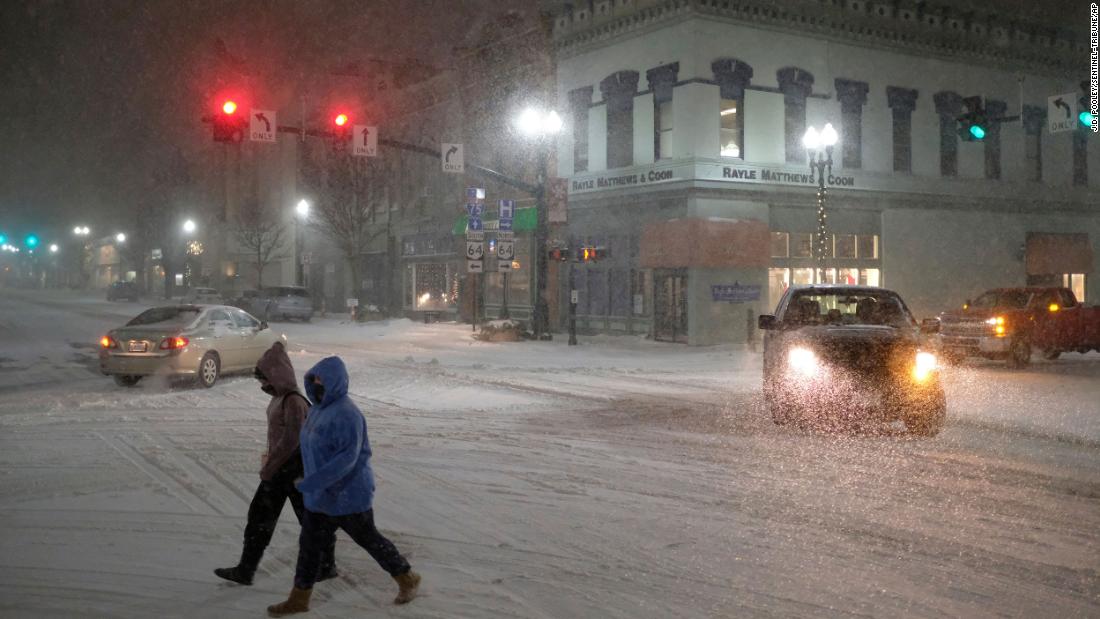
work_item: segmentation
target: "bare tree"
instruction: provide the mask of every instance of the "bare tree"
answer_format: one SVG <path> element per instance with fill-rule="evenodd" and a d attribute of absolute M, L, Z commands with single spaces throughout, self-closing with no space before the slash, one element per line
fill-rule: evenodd
<path fill-rule="evenodd" d="M 283 257 L 281 251 L 287 227 L 273 214 L 271 209 L 259 200 L 254 199 L 243 205 L 238 214 L 233 231 L 242 253 L 249 255 L 257 273 L 257 288 L 263 288 L 262 280 L 265 267 L 272 262 Z"/>
<path fill-rule="evenodd" d="M 362 298 L 362 284 L 363 256 L 367 253 L 376 237 L 386 232 L 386 227 L 379 224 L 374 216 L 374 210 L 379 207 L 379 198 L 381 194 L 381 183 L 371 182 L 380 171 L 375 163 L 340 153 L 329 155 L 325 166 L 320 165 L 314 156 L 303 157 L 303 182 L 318 198 L 314 210 L 313 225 L 333 240 L 347 261 L 352 280 L 352 294 L 357 298 Z"/>

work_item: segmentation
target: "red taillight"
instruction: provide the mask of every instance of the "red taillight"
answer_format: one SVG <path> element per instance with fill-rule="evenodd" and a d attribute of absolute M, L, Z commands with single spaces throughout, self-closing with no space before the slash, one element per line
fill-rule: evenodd
<path fill-rule="evenodd" d="M 181 349 L 187 346 L 189 342 L 188 338 L 177 336 L 175 337 L 171 337 L 164 339 L 161 343 L 159 348 L 169 350 Z"/>
<path fill-rule="evenodd" d="M 101 346 L 104 348 L 111 348 L 115 347 L 115 341 L 108 336 L 103 336 L 100 341 Z"/>

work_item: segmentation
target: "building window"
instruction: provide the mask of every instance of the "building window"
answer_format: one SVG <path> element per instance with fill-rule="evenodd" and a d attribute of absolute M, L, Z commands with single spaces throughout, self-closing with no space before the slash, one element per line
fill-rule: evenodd
<path fill-rule="evenodd" d="M 785 258 L 789 257 L 789 234 L 786 232 L 771 232 L 771 257 L 776 258 Z"/>
<path fill-rule="evenodd" d="M 804 163 L 806 159 L 806 153 L 802 143 L 806 122 L 806 99 L 811 94 L 814 81 L 813 75 L 802 69 L 795 67 L 787 67 L 777 71 L 777 79 L 780 91 L 784 94 L 785 160 L 790 163 Z"/>
<path fill-rule="evenodd" d="M 1087 154 L 1088 140 L 1087 129 L 1079 128 L 1073 132 L 1073 185 L 1078 186 L 1086 186 L 1088 183 L 1088 167 Z"/>
<path fill-rule="evenodd" d="M 607 120 L 607 168 L 616 168 L 630 166 L 633 161 L 633 105 L 639 74 L 634 71 L 620 71 L 604 79 L 600 86 L 606 104 Z"/>
<path fill-rule="evenodd" d="M 985 164 L 985 177 L 989 179 L 1001 179 L 1001 123 L 997 121 L 991 121 L 984 142 Z M 1003 101 L 987 100 L 986 105 L 986 112 L 990 118 L 1000 118 L 1004 116 L 1007 110 L 1007 106 Z"/>
<path fill-rule="evenodd" d="M 893 118 L 893 168 L 895 172 L 912 173 L 912 151 L 911 118 L 917 96 L 917 90 L 888 86 L 887 90 L 888 104 L 891 109 Z"/>
<path fill-rule="evenodd" d="M 655 122 L 654 133 L 654 148 L 655 160 L 665 159 L 669 158 L 671 152 L 672 122 L 672 101 L 664 101 L 656 105 L 654 118 Z"/>
<path fill-rule="evenodd" d="M 648 70 L 646 74 L 649 87 L 653 94 L 654 110 L 654 156 L 656 160 L 670 157 L 672 153 L 670 141 L 673 124 L 671 103 L 673 98 L 673 91 L 677 78 L 679 63 L 671 63 Z"/>
<path fill-rule="evenodd" d="M 607 271 L 600 269 L 588 268 L 586 274 L 588 298 L 588 314 L 602 316 L 607 314 L 608 310 L 608 298 Z"/>
<path fill-rule="evenodd" d="M 651 283 L 650 272 L 647 270 L 637 270 L 631 269 L 631 278 L 632 314 L 636 316 L 647 315 L 649 310 L 647 306 L 647 299 L 651 299 Z"/>
<path fill-rule="evenodd" d="M 853 169 L 861 168 L 862 160 L 862 109 L 866 102 L 869 89 L 868 83 L 838 78 L 835 82 L 837 97 L 841 104 L 842 134 L 841 138 L 843 167 Z"/>
<path fill-rule="evenodd" d="M 1023 110 L 1023 117 L 1022 122 L 1025 132 L 1024 140 L 1025 160 L 1025 173 L 1028 179 L 1034 182 L 1042 182 L 1042 135 L 1046 117 L 1045 109 L 1035 106 L 1024 105 Z"/>
<path fill-rule="evenodd" d="M 414 263 L 406 265 L 405 297 L 406 307 L 415 310 L 427 310 L 436 311 L 456 308 L 459 278 L 454 267 L 449 263 Z"/>
<path fill-rule="evenodd" d="M 724 157 L 744 158 L 743 142 L 744 128 L 744 117 L 742 111 L 742 99 L 720 99 L 720 155 Z"/>
<path fill-rule="evenodd" d="M 857 240 L 857 257 L 861 259 L 879 259 L 879 239 L 878 235 L 858 235 Z"/>
<path fill-rule="evenodd" d="M 856 252 L 856 235 L 844 234 L 834 235 L 834 252 L 836 258 L 840 258 L 853 259 L 857 257 Z"/>
<path fill-rule="evenodd" d="M 591 105 L 593 87 L 579 88 L 569 92 L 569 101 L 572 112 L 572 127 L 574 147 L 573 151 L 574 159 L 573 164 L 574 172 L 582 172 L 588 170 L 588 161 L 589 145 L 588 140 L 589 118 L 589 109 Z"/>
<path fill-rule="evenodd" d="M 860 269 L 859 274 L 859 285 L 872 286 L 880 286 L 880 269 Z"/>
<path fill-rule="evenodd" d="M 632 311 L 632 301 L 630 293 L 631 285 L 630 273 L 628 269 L 622 268 L 610 268 L 609 273 L 610 309 L 610 315 L 613 316 L 625 317 L 630 315 Z"/>
<path fill-rule="evenodd" d="M 792 268 L 791 283 L 795 285 L 812 284 L 814 276 L 814 269 L 810 268 Z"/>
<path fill-rule="evenodd" d="M 792 233 L 791 239 L 790 256 L 798 258 L 807 257 L 813 257 L 813 234 L 809 233 Z"/>

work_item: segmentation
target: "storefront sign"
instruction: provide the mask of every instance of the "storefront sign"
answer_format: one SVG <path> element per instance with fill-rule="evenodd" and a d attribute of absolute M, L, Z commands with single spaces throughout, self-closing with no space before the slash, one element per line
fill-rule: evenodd
<path fill-rule="evenodd" d="M 633 169 L 621 174 L 574 178 L 570 180 L 569 192 L 575 194 L 677 181 L 696 180 L 789 186 L 817 186 L 817 178 L 805 167 L 764 166 L 745 164 L 726 165 L 718 162 L 701 161 L 693 163 Z M 849 175 L 831 174 L 826 176 L 826 184 L 833 187 L 854 188 L 859 186 L 856 177 Z"/>
<path fill-rule="evenodd" d="M 762 286 L 756 285 L 743 286 L 736 282 L 732 285 L 712 285 L 712 299 L 716 302 L 743 303 L 759 300 Z"/>

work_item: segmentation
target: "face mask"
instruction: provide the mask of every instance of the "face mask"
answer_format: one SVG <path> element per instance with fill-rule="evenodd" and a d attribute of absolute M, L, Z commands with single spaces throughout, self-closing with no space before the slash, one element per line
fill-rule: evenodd
<path fill-rule="evenodd" d="M 323 402 L 325 394 L 325 389 L 323 385 L 319 384 L 315 384 L 313 387 L 313 393 L 316 399 L 317 403 Z"/>

